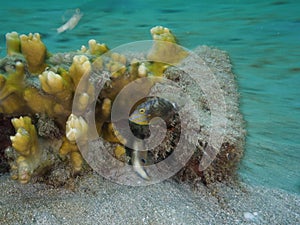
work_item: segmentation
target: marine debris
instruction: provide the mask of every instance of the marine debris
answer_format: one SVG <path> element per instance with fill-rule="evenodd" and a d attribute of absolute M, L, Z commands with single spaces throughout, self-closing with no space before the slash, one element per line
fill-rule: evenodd
<path fill-rule="evenodd" d="M 220 150 L 215 159 L 209 167 L 203 171 L 199 169 L 199 164 L 203 156 L 211 146 L 207 144 L 209 140 L 209 123 L 210 107 L 204 94 L 198 91 L 194 91 L 192 83 L 186 74 L 172 66 L 186 59 L 189 53 L 178 45 L 171 45 L 177 42 L 175 36 L 168 28 L 158 26 L 151 29 L 151 33 L 154 41 L 152 48 L 146 55 L 139 56 L 134 54 L 129 57 L 116 52 L 110 52 L 108 47 L 93 40 L 88 41 L 88 47 L 82 46 L 80 50 L 67 53 L 50 54 L 43 43 L 39 34 L 20 35 L 15 32 L 6 34 L 7 57 L 0 59 L 0 108 L 1 122 L 6 118 L 12 118 L 10 126 L 15 127 L 15 134 L 10 136 L 11 146 L 6 149 L 6 157 L 10 165 L 12 178 L 22 183 L 27 183 L 31 180 L 41 180 L 48 181 L 54 179 L 53 183 L 60 182 L 59 176 L 68 178 L 73 175 L 84 174 L 89 168 L 77 146 L 88 142 L 88 134 L 89 124 L 84 117 L 91 105 L 96 104 L 95 121 L 98 134 L 103 137 L 107 151 L 120 161 L 126 164 L 131 163 L 140 167 L 135 169 L 141 174 L 146 173 L 141 164 L 134 161 L 135 152 L 129 154 L 125 146 L 128 140 L 114 129 L 114 125 L 111 120 L 111 109 L 116 97 L 126 85 L 140 78 L 147 77 L 149 82 L 141 84 L 137 92 L 148 94 L 155 84 L 159 83 L 160 78 L 166 78 L 191 91 L 192 98 L 196 101 L 200 111 L 196 114 L 208 120 L 202 122 L 198 129 L 199 133 L 197 148 L 193 149 L 194 154 L 188 162 L 175 176 L 181 180 L 186 180 L 191 182 L 200 181 L 206 184 L 217 181 L 227 180 L 234 177 L 243 152 L 245 131 L 242 117 L 239 111 L 237 89 L 231 69 L 228 55 L 222 51 L 204 46 L 194 50 L 212 69 L 219 82 L 225 97 L 227 108 L 226 116 L 227 128 L 224 132 L 224 141 Z M 173 125 L 167 126 L 168 131 L 164 140 L 164 144 L 147 154 L 150 163 L 157 163 L 167 158 L 172 152 L 179 139 L 180 128 Z M 77 13 L 77 20 L 70 25 L 66 24 L 58 29 L 58 33 L 73 28 L 78 22 L 82 15 Z M 96 94 L 97 82 L 103 82 L 104 86 L 99 95 Z M 73 104 L 75 93 L 79 101 Z M 141 156 L 137 156 L 137 160 L 142 160 Z M 70 175 L 56 175 L 61 173 Z M 123 104 L 128 104 L 124 99 Z M 2 136 L 7 134 L 0 132 Z"/>

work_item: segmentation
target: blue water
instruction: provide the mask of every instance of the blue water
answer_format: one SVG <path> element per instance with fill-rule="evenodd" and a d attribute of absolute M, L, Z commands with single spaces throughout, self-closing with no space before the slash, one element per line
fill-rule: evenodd
<path fill-rule="evenodd" d="M 274 0 L 251 0 L 245 1 L 231 0 L 227 1 L 211 0 L 203 1 L 155 0 L 145 1 L 123 0 L 103 1 L 73 0 L 71 4 L 66 1 L 28 1 L 14 0 L 1 3 L 0 12 L 0 38 L 1 56 L 5 55 L 5 33 L 13 31 L 20 33 L 39 32 L 50 52 L 67 51 L 78 49 L 90 39 L 93 38 L 100 42 L 104 42 L 111 48 L 133 41 L 151 39 L 149 29 L 156 25 L 163 25 L 173 30 L 183 46 L 192 49 L 198 45 L 211 45 L 227 51 L 230 55 L 234 65 L 234 71 L 237 75 L 241 96 L 241 109 L 245 117 L 248 132 L 245 156 L 240 169 L 241 176 L 247 182 L 280 188 L 300 194 L 300 89 L 300 1 Z M 55 30 L 62 24 L 62 16 L 68 17 L 72 15 L 77 7 L 85 14 L 78 25 L 74 30 L 58 35 Z"/>

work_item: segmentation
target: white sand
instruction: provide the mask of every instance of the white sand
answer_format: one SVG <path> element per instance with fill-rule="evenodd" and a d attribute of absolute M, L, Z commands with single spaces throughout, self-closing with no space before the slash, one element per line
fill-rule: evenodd
<path fill-rule="evenodd" d="M 39 183 L 23 185 L 10 179 L 8 175 L 0 176 L 0 224 L 300 224 L 300 196 L 292 193 L 260 187 L 251 187 L 242 183 L 242 188 L 225 186 L 225 184 L 217 184 L 210 190 L 203 186 L 192 189 L 187 185 L 170 180 L 154 185 L 143 187 L 132 187 L 119 185 L 103 179 L 97 175 L 93 174 L 76 180 L 71 188 L 62 187 L 56 188 Z M 216 194 L 212 195 L 212 190 L 217 190 Z"/>

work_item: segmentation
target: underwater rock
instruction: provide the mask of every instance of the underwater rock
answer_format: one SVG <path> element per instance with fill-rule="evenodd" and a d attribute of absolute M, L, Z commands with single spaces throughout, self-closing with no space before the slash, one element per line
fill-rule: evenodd
<path fill-rule="evenodd" d="M 204 118 L 204 122 L 197 128 L 199 136 L 197 148 L 193 149 L 194 154 L 188 162 L 175 176 L 181 180 L 186 180 L 192 182 L 200 181 L 206 184 L 217 181 L 226 180 L 233 178 L 243 153 L 245 131 L 243 119 L 238 108 L 238 94 L 228 55 L 224 52 L 204 46 L 196 49 L 195 53 L 202 58 L 211 69 L 219 83 L 224 94 L 227 107 L 226 116 L 227 128 L 224 132 L 224 139 L 222 146 L 215 159 L 208 168 L 203 171 L 199 169 L 201 159 L 212 147 L 208 145 L 210 124 L 205 119 L 209 121 L 211 110 L 204 93 L 198 90 L 186 74 L 173 66 L 189 60 L 189 52 L 176 44 L 176 38 L 168 28 L 158 26 L 151 29 L 151 33 L 154 40 L 153 46 L 147 54 L 134 54 L 128 57 L 118 53 L 111 53 L 105 44 L 100 44 L 93 40 L 88 41 L 89 48 L 83 46 L 80 51 L 65 53 L 49 54 L 41 39 L 39 34 L 18 35 L 15 31 L 6 35 L 7 51 L 7 56 L 0 60 L 0 111 L 4 119 L 11 118 L 16 132 L 14 136 L 10 133 L 0 135 L 11 135 L 12 146 L 7 149 L 7 157 L 11 166 L 12 177 L 23 183 L 27 183 L 33 178 L 40 180 L 39 176 L 45 180 L 56 177 L 54 182 L 64 182 L 58 178 L 59 170 L 66 174 L 84 174 L 89 167 L 83 158 L 77 144 L 88 142 L 88 122 L 84 119 L 90 108 L 95 104 L 96 122 L 97 133 L 103 137 L 103 144 L 112 155 L 122 162 L 126 163 L 131 160 L 124 145 L 129 141 L 115 129 L 111 117 L 112 106 L 118 94 L 122 91 L 124 87 L 132 82 L 138 82 L 139 78 L 148 78 L 147 82 L 139 83 L 139 88 L 135 94 L 149 94 L 162 78 L 166 78 L 176 83 L 181 87 L 188 90 L 200 111 L 193 114 L 200 118 Z M 156 163 L 165 159 L 171 154 L 180 137 L 175 133 L 179 128 L 174 126 L 167 127 L 168 131 L 162 145 L 149 154 L 152 163 Z M 126 96 L 120 97 L 121 103 L 125 107 L 129 101 Z M 98 96 L 96 94 L 97 84 L 103 84 L 103 88 Z M 78 97 L 78 101 L 73 103 L 74 97 Z"/>
<path fill-rule="evenodd" d="M 219 84 L 220 90 L 223 94 L 226 107 L 226 112 L 223 119 L 226 121 L 226 126 L 222 136 L 222 143 L 217 155 L 210 165 L 203 171 L 199 170 L 199 162 L 203 156 L 203 154 L 211 153 L 211 146 L 209 146 L 210 131 L 211 127 L 210 121 L 211 113 L 211 107 L 204 94 L 198 91 L 194 84 L 187 79 L 188 77 L 181 71 L 175 68 L 171 67 L 164 73 L 166 77 L 179 83 L 179 85 L 190 91 L 190 95 L 197 101 L 201 110 L 197 112 L 199 118 L 201 118 L 201 132 L 199 133 L 198 140 L 199 144 L 196 151 L 182 170 L 177 174 L 177 178 L 184 181 L 197 181 L 201 180 L 204 184 L 208 184 L 219 181 L 232 181 L 236 180 L 237 176 L 236 172 L 238 168 L 239 163 L 243 156 L 246 132 L 245 127 L 245 123 L 239 109 L 239 99 L 238 88 L 235 80 L 235 76 L 232 71 L 232 67 L 229 56 L 226 52 L 218 49 L 205 46 L 198 46 L 193 52 L 201 57 L 206 65 L 210 68 Z"/>
<path fill-rule="evenodd" d="M 0 151 L 0 174 L 3 173 L 8 172 L 9 170 L 9 165 L 6 157 L 5 156 L 5 149 L 12 144 L 9 137 L 14 134 L 14 129 L 11 123 L 11 118 L 7 117 L 3 117 L 3 114 L 0 114 L 0 144 L 1 142 Z"/>
<path fill-rule="evenodd" d="M 61 137 L 62 135 L 60 132 L 59 128 L 53 119 L 49 118 L 46 114 L 40 114 L 42 115 L 37 115 L 37 118 L 38 120 L 36 124 L 37 130 L 39 136 L 42 137 L 50 139 L 57 139 Z"/>

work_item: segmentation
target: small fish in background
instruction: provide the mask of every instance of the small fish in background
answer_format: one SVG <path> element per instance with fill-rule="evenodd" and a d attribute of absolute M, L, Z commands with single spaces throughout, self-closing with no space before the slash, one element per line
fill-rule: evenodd
<path fill-rule="evenodd" d="M 78 8 L 75 13 L 66 23 L 61 26 L 62 27 L 57 28 L 57 32 L 60 33 L 65 32 L 67 30 L 72 30 L 78 23 L 83 15 L 80 11 L 80 9 Z"/>

